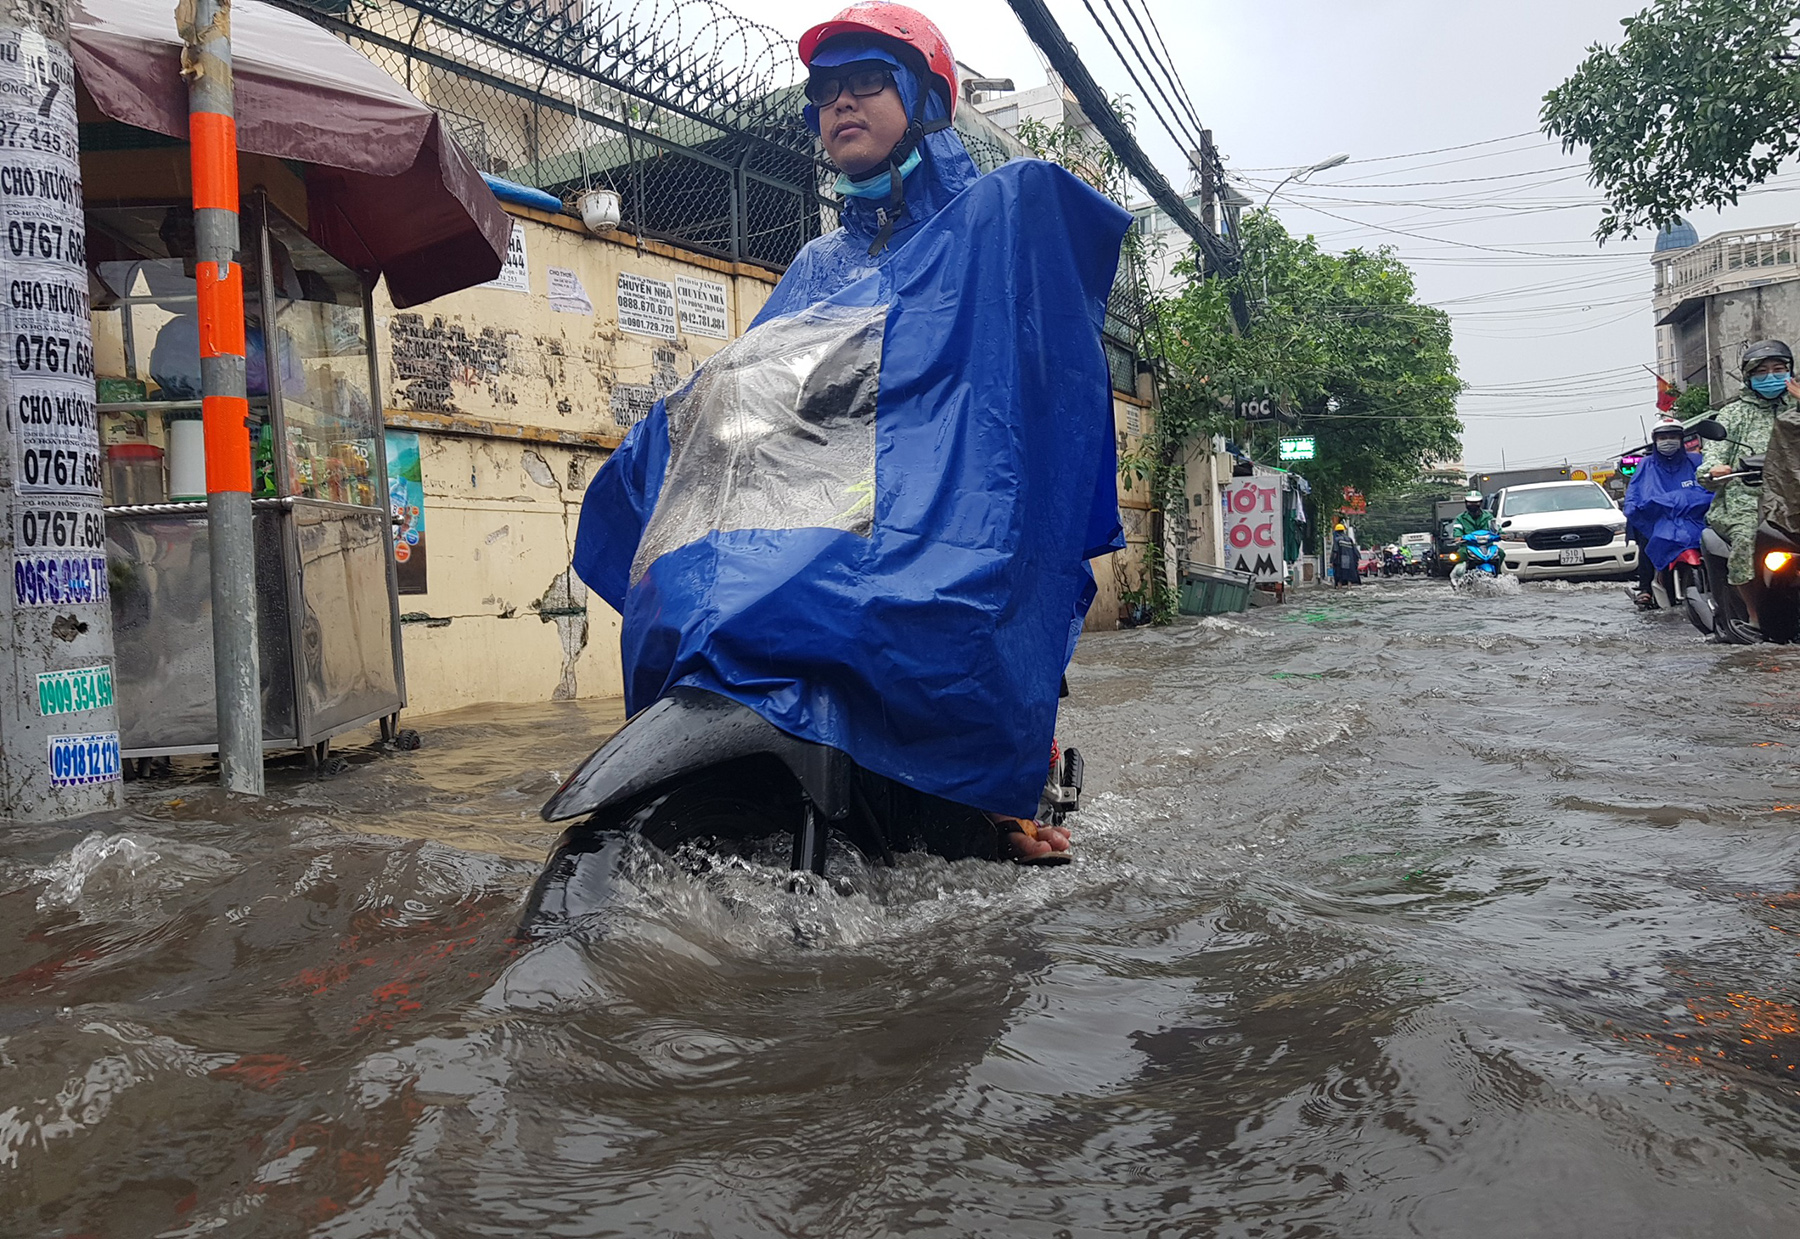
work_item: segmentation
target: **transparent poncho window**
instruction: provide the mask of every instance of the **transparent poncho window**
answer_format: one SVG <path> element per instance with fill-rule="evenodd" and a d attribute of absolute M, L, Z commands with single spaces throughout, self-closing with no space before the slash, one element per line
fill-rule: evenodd
<path fill-rule="evenodd" d="M 632 561 L 631 582 L 636 584 L 656 558 L 717 531 L 827 528 L 869 536 L 875 505 L 876 405 L 885 307 L 820 306 L 757 327 L 713 356 L 686 386 L 665 401 L 670 455 L 661 494 Z"/>

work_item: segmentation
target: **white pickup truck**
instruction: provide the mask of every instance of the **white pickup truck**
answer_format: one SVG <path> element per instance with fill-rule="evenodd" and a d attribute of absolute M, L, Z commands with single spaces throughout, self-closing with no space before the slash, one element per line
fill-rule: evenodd
<path fill-rule="evenodd" d="M 1506 569 L 1523 579 L 1550 578 L 1632 577 L 1636 572 L 1639 548 L 1627 539 L 1625 516 L 1605 490 L 1591 481 L 1567 481 L 1508 486 L 1495 493 L 1491 504 L 1499 524 Z"/>

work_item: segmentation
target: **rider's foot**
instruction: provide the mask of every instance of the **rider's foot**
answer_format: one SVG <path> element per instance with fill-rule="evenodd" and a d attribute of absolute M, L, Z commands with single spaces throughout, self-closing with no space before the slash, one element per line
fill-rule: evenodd
<path fill-rule="evenodd" d="M 996 814 L 989 815 L 1000 830 L 1002 851 L 1005 858 L 1024 863 L 1054 862 L 1071 858 L 1071 833 L 1065 828 L 1025 819 Z"/>

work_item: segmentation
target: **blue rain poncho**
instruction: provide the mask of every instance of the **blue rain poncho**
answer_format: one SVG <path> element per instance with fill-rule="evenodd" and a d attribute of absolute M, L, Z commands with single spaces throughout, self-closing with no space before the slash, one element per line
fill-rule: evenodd
<path fill-rule="evenodd" d="M 1712 495 L 1695 481 L 1700 457 L 1683 451 L 1668 458 L 1651 451 L 1630 482 L 1622 506 L 1627 521 L 1644 540 L 1644 553 L 1659 572 L 1665 569 L 1684 551 L 1699 545 Z"/>
<path fill-rule="evenodd" d="M 849 199 L 841 228 L 804 248 L 752 325 L 634 427 L 591 484 L 583 504 L 573 566 L 592 589 L 620 612 L 627 710 L 637 712 L 680 684 L 736 699 L 787 733 L 842 749 L 864 768 L 928 793 L 999 813 L 1033 815 L 1048 768 L 1060 680 L 1095 588 L 1086 560 L 1122 547 L 1116 497 L 1114 430 L 1101 324 L 1129 214 L 1054 164 L 1020 159 L 981 177 L 952 130 L 926 135 L 923 160 L 905 180 L 908 221 L 873 259 L 877 203 Z M 918 83 L 898 73 L 909 111 Z"/>

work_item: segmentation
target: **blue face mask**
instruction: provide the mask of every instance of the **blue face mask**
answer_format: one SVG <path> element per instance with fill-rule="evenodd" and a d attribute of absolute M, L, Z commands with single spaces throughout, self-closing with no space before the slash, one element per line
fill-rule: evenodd
<path fill-rule="evenodd" d="M 892 169 L 884 171 L 879 175 L 862 182 L 853 182 L 847 175 L 840 173 L 834 185 L 834 191 L 841 196 L 885 200 L 890 197 L 892 188 Z M 919 166 L 921 159 L 920 149 L 916 147 L 900 165 L 900 174 L 903 179 Z"/>
<path fill-rule="evenodd" d="M 1787 372 L 1771 374 L 1762 374 L 1751 377 L 1750 387 L 1758 394 L 1766 398 L 1773 398 L 1783 393 L 1790 376 Z"/>

